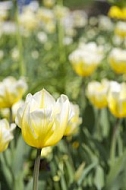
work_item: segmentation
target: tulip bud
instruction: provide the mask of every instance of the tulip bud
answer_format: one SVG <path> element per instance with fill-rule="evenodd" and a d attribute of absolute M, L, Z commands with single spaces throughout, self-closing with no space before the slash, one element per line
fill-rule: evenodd
<path fill-rule="evenodd" d="M 115 81 L 112 81 L 110 84 L 110 89 L 108 95 L 108 106 L 110 110 L 111 113 L 116 117 L 121 118 L 126 117 L 126 83 L 122 83 L 120 84 Z"/>
<path fill-rule="evenodd" d="M 118 48 L 114 48 L 110 53 L 108 59 L 109 62 L 111 67 L 116 73 L 121 74 L 125 74 L 126 72 L 126 50 L 125 50 Z"/>
<path fill-rule="evenodd" d="M 103 57 L 103 53 L 102 48 L 97 46 L 94 42 L 90 42 L 92 43 L 84 44 L 83 44 L 69 55 L 69 59 L 73 67 L 73 68 L 78 75 L 86 77 L 84 76 L 90 76 L 96 69 L 101 62 L 101 61 Z"/>
<path fill-rule="evenodd" d="M 12 105 L 19 101 L 22 97 L 26 91 L 27 89 L 27 85 L 23 79 L 16 80 L 15 78 L 10 76 L 10 77 L 5 78 L 1 83 L 0 81 L 0 108 L 8 108 L 12 107 Z"/>
<path fill-rule="evenodd" d="M 1 119 L 3 120 L 0 120 L 0 152 L 2 152 L 6 150 L 8 146 L 10 141 L 13 139 L 13 135 L 12 132 L 16 126 L 15 124 L 11 124 L 11 126 L 9 126 L 9 122 L 5 119 Z"/>
<path fill-rule="evenodd" d="M 71 102 L 71 111 L 73 112 L 73 116 L 72 117 L 69 121 L 65 131 L 64 134 L 64 136 L 68 136 L 77 132 L 78 131 L 78 127 L 82 122 L 82 118 L 79 117 L 80 112 L 79 111 L 79 106 L 75 104 L 72 104 Z"/>
<path fill-rule="evenodd" d="M 109 81 L 105 79 L 104 78 L 101 82 L 95 81 L 90 82 L 87 87 L 87 96 L 89 100 L 95 107 L 99 108 L 103 108 L 107 106 L 107 95 L 109 87 Z"/>

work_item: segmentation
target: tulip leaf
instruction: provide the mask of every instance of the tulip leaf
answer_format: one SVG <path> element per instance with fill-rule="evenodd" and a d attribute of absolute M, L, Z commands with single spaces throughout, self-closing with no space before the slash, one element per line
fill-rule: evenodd
<path fill-rule="evenodd" d="M 122 175 L 126 172 L 126 167 L 125 169 L 126 163 L 126 149 L 122 156 L 118 157 L 117 160 L 116 159 L 114 163 L 111 163 L 110 170 L 110 171 L 107 177 L 106 186 L 105 185 L 106 189 L 106 190 L 109 189 L 113 190 L 117 190 L 121 188 L 123 180 L 125 179 L 122 177 L 126 175 Z"/>
<path fill-rule="evenodd" d="M 97 162 L 93 162 L 93 163 L 86 167 L 85 167 L 84 171 L 83 171 L 81 176 L 77 183 L 78 183 L 78 184 L 80 187 L 82 183 L 85 178 L 93 168 L 95 168 L 97 164 Z"/>
<path fill-rule="evenodd" d="M 21 172 L 22 170 L 23 164 L 26 159 L 28 154 L 29 154 L 30 148 L 31 147 L 28 147 L 22 138 L 21 134 L 18 139 L 17 144 L 15 151 L 14 158 L 12 164 L 13 168 L 12 166 L 14 172 L 18 173 L 17 174 Z"/>
<path fill-rule="evenodd" d="M 104 137 L 108 137 L 109 132 L 110 128 L 110 124 L 109 123 L 107 109 L 103 109 L 101 110 L 100 119 L 100 123 L 102 135 Z"/>
<path fill-rule="evenodd" d="M 4 156 L 4 152 L 1 156 L 1 161 L 0 159 L 1 163 L 1 169 L 3 173 L 3 178 L 4 176 L 7 184 L 7 186 L 11 187 L 10 188 L 10 190 L 12 185 L 13 179 L 11 171 L 11 168 L 6 164 L 6 160 Z M 1 181 L 1 186 L 3 186 L 2 182 Z M 0 179 L 2 176 L 1 174 Z"/>
<path fill-rule="evenodd" d="M 101 190 L 104 186 L 104 172 L 101 166 L 99 164 L 96 168 L 95 177 L 94 178 L 94 182 L 96 186 L 97 190 Z"/>

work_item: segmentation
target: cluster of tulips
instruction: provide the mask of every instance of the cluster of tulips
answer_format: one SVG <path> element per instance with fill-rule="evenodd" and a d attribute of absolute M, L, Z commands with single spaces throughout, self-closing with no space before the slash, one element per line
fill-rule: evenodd
<path fill-rule="evenodd" d="M 64 137 L 70 137 L 74 134 L 79 134 L 76 139 L 80 138 L 79 128 L 83 135 L 90 138 L 89 131 L 84 129 L 86 128 L 84 118 L 85 119 L 83 102 L 85 102 L 98 110 L 108 108 L 114 118 L 121 119 L 126 118 L 126 84 L 125 80 L 126 68 L 126 8 L 120 8 L 116 6 L 112 6 L 108 12 L 108 16 L 99 17 L 99 21 L 94 18 L 89 18 L 85 11 L 71 11 L 66 7 L 62 5 L 57 5 L 55 0 L 43 0 L 43 7 L 28 6 L 21 10 L 21 13 L 17 15 L 16 23 L 13 23 L 13 29 L 11 34 L 18 36 L 19 48 L 14 47 L 11 51 L 11 58 L 14 63 L 22 62 L 16 68 L 19 66 L 20 73 L 23 77 L 28 72 L 27 78 L 30 82 L 30 74 L 32 73 L 36 78 L 35 83 L 40 87 L 37 82 L 40 74 L 44 76 L 40 77 L 51 75 L 54 84 L 64 85 L 63 88 L 64 92 L 70 92 L 70 98 L 64 93 L 57 97 L 60 91 L 55 92 L 56 87 L 52 90 L 55 94 L 49 92 L 42 87 L 40 91 L 34 90 L 33 95 L 30 91 L 25 77 L 18 79 L 13 76 L 3 77 L 0 83 L 0 153 L 3 153 L 9 149 L 13 139 L 16 139 L 15 136 L 16 127 L 19 127 L 23 138 L 27 145 L 37 149 L 37 155 L 35 163 L 33 178 L 33 190 L 37 190 L 38 186 L 37 182 L 39 170 L 40 157 L 45 153 L 41 154 L 41 150 L 55 145 Z M 33 62 L 39 60 L 40 54 L 44 52 L 42 55 L 46 61 L 40 65 L 30 63 L 32 66 L 25 65 L 23 61 L 23 49 L 20 42 L 22 38 L 26 39 L 31 38 L 32 34 L 36 41 L 42 45 L 43 49 L 39 51 L 38 45 L 37 48 L 30 52 Z M 116 132 L 119 129 L 115 127 L 112 139 L 112 144 L 109 153 L 111 163 L 118 154 Z M 104 35 L 99 37 L 95 38 L 99 29 L 103 32 L 107 30 L 107 32 L 113 33 L 111 41 L 105 41 Z M 79 163 L 75 167 L 79 167 L 77 174 L 73 181 L 80 178 L 84 168 L 84 163 Z M 82 35 L 75 47 L 74 40 L 77 40 L 77 32 L 80 29 L 87 30 L 87 34 Z M 90 143 L 86 145 L 80 140 L 82 143 L 81 148 L 87 151 L 90 156 L 92 147 Z M 1 36 L 6 34 L 3 28 L 6 14 L 0 22 L 1 26 Z M 98 168 L 102 174 L 102 161 L 98 158 Z M 51 56 L 56 53 L 53 47 L 57 47 L 56 40 L 59 48 L 58 55 Z M 0 50 L 0 60 L 4 60 L 4 51 Z M 52 83 L 49 81 L 46 87 L 50 87 Z M 79 142 L 75 142 L 74 146 L 78 147 Z M 30 68 L 27 72 L 23 72 L 27 67 Z M 63 76 L 57 74 L 56 68 Z M 86 84 L 84 86 L 79 83 L 81 81 Z M 69 86 L 69 79 L 73 85 Z M 116 20 L 112 22 L 109 17 Z M 16 24 L 19 26 L 17 33 Z M 96 186 L 99 187 L 99 180 Z M 55 76 L 60 77 L 55 80 Z M 107 167 L 112 165 L 107 163 Z M 101 136 L 100 141 L 104 140 Z M 76 94 L 72 101 L 70 100 Z M 94 142 L 100 139 L 96 138 Z M 102 183 L 100 189 L 104 186 Z M 47 64 L 49 59 L 50 65 Z M 43 54 L 47 53 L 47 57 Z M 46 70 L 41 69 L 42 66 Z M 94 134 L 90 134 L 95 138 Z M 54 181 L 58 181 L 56 177 Z M 105 28 L 107 24 L 109 27 Z M 53 76 L 52 71 L 55 73 Z M 58 34 L 56 37 L 56 31 Z M 58 60 L 55 64 L 56 59 Z M 36 69 L 33 73 L 34 68 Z M 94 34 L 94 39 L 92 39 Z M 48 70 L 50 68 L 53 70 Z"/>
<path fill-rule="evenodd" d="M 0 97 L 0 104 L 1 108 L 7 108 L 12 112 L 8 113 L 10 118 L 12 123 L 12 118 L 16 118 L 15 119 L 16 124 L 14 122 L 9 128 L 9 123 L 6 118 L 1 120 L 0 137 L 0 145 L 1 143 L 0 150 L 1 152 L 5 150 L 8 146 L 9 142 L 13 137 L 12 132 L 17 124 L 21 129 L 23 137 L 26 143 L 33 147 L 40 149 L 44 147 L 51 146 L 55 144 L 64 136 L 70 135 L 70 134 L 74 133 L 81 122 L 81 118 L 79 116 L 79 108 L 77 104 L 71 103 L 66 95 L 61 95 L 56 101 L 51 94 L 44 89 L 38 92 L 33 95 L 32 94 L 28 94 L 25 101 L 22 102 L 22 107 L 20 102 L 22 97 L 27 90 L 27 86 L 26 82 L 22 79 L 18 80 L 12 77 L 8 77 L 0 83 L 1 94 Z M 4 109 L 1 112 L 2 114 L 7 116 Z M 14 116 L 12 116 L 13 112 L 16 112 Z M 15 109 L 15 103 L 17 105 Z"/>

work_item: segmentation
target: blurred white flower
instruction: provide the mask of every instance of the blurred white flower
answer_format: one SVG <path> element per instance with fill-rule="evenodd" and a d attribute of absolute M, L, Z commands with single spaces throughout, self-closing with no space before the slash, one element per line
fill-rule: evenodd
<path fill-rule="evenodd" d="M 13 105 L 14 104 L 20 100 L 26 91 L 28 87 L 26 82 L 22 79 L 16 80 L 14 77 L 10 76 L 9 76 L 4 79 L 4 80 L 0 82 L 0 108 L 11 108 Z"/>
<path fill-rule="evenodd" d="M 36 14 L 32 11 L 29 9 L 24 9 L 24 11 L 20 14 L 18 16 L 18 20 L 19 24 L 27 30 L 31 30 L 29 31 L 36 29 L 38 26 L 38 19 L 36 18 Z"/>
<path fill-rule="evenodd" d="M 111 113 L 116 117 L 121 118 L 126 117 L 126 83 L 119 83 L 115 81 L 111 81 L 110 83 L 110 87 L 108 95 L 108 106 Z"/>
<path fill-rule="evenodd" d="M 106 79 L 102 79 L 102 81 L 100 82 L 96 81 L 92 81 L 88 83 L 86 91 L 86 94 L 88 98 L 91 103 L 91 104 L 100 109 L 106 107 L 107 107 L 107 96 L 109 88 L 109 81 Z"/>
<path fill-rule="evenodd" d="M 89 19 L 89 25 L 94 26 L 98 24 L 98 18 L 93 16 L 92 15 Z"/>
<path fill-rule="evenodd" d="M 126 38 L 126 22 L 122 21 L 121 21 L 117 22 L 117 23 L 115 27 L 115 33 L 116 35 L 121 37 L 122 38 Z"/>
<path fill-rule="evenodd" d="M 3 22 L 0 27 L 1 27 L 0 33 L 2 34 L 11 35 L 16 33 L 16 26 L 14 22 L 10 21 L 5 21 L 7 22 Z"/>
<path fill-rule="evenodd" d="M 87 15 L 85 11 L 81 10 L 75 10 L 71 13 L 69 14 L 72 14 L 73 19 L 72 17 L 73 21 L 73 26 L 78 28 L 79 27 L 83 27 L 87 24 L 88 20 L 87 19 Z"/>
<path fill-rule="evenodd" d="M 14 48 L 13 48 L 11 52 L 11 56 L 14 61 L 18 61 L 20 56 L 19 51 L 17 47 L 16 47 Z"/>
<path fill-rule="evenodd" d="M 16 125 L 14 123 L 9 126 L 9 122 L 5 119 L 1 119 L 3 120 L 0 120 L 0 152 L 2 152 L 6 150 L 9 144 L 9 143 L 13 138 L 12 130 L 13 131 L 15 129 Z"/>
<path fill-rule="evenodd" d="M 80 113 L 79 106 L 76 104 L 71 103 L 70 105 L 71 107 L 71 111 L 73 114 L 73 115 L 70 119 L 67 125 L 66 129 L 64 133 L 64 136 L 67 136 L 72 135 L 78 132 L 79 126 L 82 122 L 82 118 L 80 117 Z"/>
<path fill-rule="evenodd" d="M 115 72 L 119 74 L 123 74 L 126 73 L 126 50 L 118 48 L 113 48 L 110 53 L 108 57 L 108 62 L 109 62 L 111 67 Z"/>
<path fill-rule="evenodd" d="M 38 59 L 39 55 L 39 52 L 36 50 L 35 50 L 31 52 L 31 55 L 33 59 Z"/>
<path fill-rule="evenodd" d="M 104 15 L 100 15 L 98 18 L 98 23 L 99 29 L 106 30 L 104 31 L 108 30 L 106 31 L 112 31 L 114 27 L 114 25 L 110 18 L 109 17 Z"/>
<path fill-rule="evenodd" d="M 64 6 L 59 5 L 55 5 L 53 9 L 54 13 L 56 19 L 62 19 L 66 17 L 69 13 L 69 8 Z"/>
<path fill-rule="evenodd" d="M 103 47 L 101 46 L 96 46 L 98 45 L 94 42 L 89 42 L 91 43 L 83 44 L 85 43 L 80 43 L 79 47 L 75 50 L 69 55 L 69 59 L 73 67 L 73 68 L 78 75 L 83 76 L 88 76 L 92 74 L 100 63 L 103 58 Z"/>
<path fill-rule="evenodd" d="M 41 31 L 37 33 L 37 37 L 39 41 L 39 42 L 44 43 L 46 43 L 48 39 L 47 34 L 45 32 L 41 32 Z"/>
<path fill-rule="evenodd" d="M 67 45 L 72 44 L 73 40 L 73 38 L 69 37 L 65 36 L 67 37 L 64 37 L 63 41 L 64 45 Z"/>
<path fill-rule="evenodd" d="M 14 104 L 13 103 L 12 110 L 12 119 L 13 123 L 15 120 L 16 114 L 17 116 L 17 111 L 22 105 L 23 107 L 24 101 L 23 100 L 19 100 L 19 101 Z M 10 118 L 10 110 L 8 108 L 4 108 L 0 110 L 2 111 L 0 112 L 2 116 L 3 117 L 9 120 Z"/>

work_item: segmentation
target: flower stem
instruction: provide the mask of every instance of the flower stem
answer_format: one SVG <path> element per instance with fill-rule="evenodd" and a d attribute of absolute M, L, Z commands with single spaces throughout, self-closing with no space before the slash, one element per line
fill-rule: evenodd
<path fill-rule="evenodd" d="M 23 54 L 23 43 L 21 34 L 20 29 L 18 17 L 19 13 L 18 8 L 18 4 L 16 0 L 13 0 L 13 2 L 15 6 L 15 16 L 16 30 L 16 35 L 17 45 L 19 53 L 19 74 L 22 76 L 26 76 L 26 70 Z"/>
<path fill-rule="evenodd" d="M 33 179 L 33 190 L 38 190 L 38 183 L 39 171 L 40 161 L 41 153 L 41 149 L 37 149 L 37 153 L 34 166 Z"/>
<path fill-rule="evenodd" d="M 119 131 L 119 128 L 121 120 L 119 119 L 117 119 L 113 132 L 112 140 L 111 144 L 110 157 L 111 164 L 115 161 L 116 151 L 117 141 L 118 137 L 119 133 L 118 135 Z"/>
<path fill-rule="evenodd" d="M 10 107 L 9 110 L 10 113 L 9 122 L 11 125 L 13 118 L 12 120 L 13 115 L 12 111 L 12 107 Z"/>

